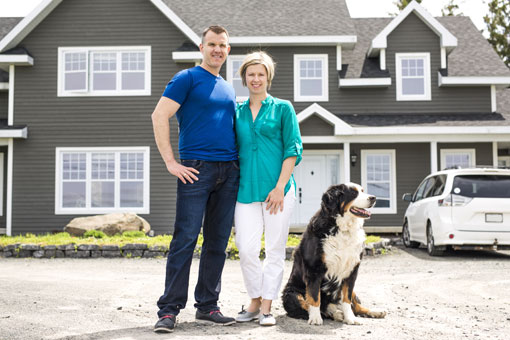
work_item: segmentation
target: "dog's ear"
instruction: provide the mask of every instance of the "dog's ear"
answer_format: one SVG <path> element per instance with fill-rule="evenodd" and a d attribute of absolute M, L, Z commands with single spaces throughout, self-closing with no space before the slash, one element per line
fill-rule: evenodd
<path fill-rule="evenodd" d="M 344 198 L 346 186 L 343 184 L 339 185 L 335 185 L 330 187 L 323 195 L 321 204 L 322 208 L 328 215 L 333 216 L 337 216 L 339 213 L 342 217 L 344 214 L 343 208 L 344 202 Z"/>

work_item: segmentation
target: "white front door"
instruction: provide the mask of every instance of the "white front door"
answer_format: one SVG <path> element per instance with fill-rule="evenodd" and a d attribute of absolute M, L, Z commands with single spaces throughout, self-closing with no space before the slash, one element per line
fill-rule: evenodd
<path fill-rule="evenodd" d="M 305 151 L 301 163 L 294 169 L 294 175 L 296 182 L 296 205 L 294 209 L 294 225 L 307 225 L 311 217 L 319 210 L 321 202 L 322 195 L 330 185 L 341 183 L 340 175 L 341 163 L 341 151 L 333 150 L 335 151 Z"/>

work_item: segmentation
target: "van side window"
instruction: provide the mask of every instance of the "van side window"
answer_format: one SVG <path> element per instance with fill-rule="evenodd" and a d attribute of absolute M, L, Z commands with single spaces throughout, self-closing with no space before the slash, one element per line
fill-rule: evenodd
<path fill-rule="evenodd" d="M 433 189 L 434 189 L 437 178 L 437 176 L 436 176 L 434 177 L 429 178 L 426 184 L 425 188 L 423 192 L 423 198 L 433 197 Z"/>
<path fill-rule="evenodd" d="M 415 202 L 421 200 L 423 197 L 424 190 L 429 180 L 430 179 L 425 179 L 420 185 L 416 191 L 413 196 L 413 202 Z"/>
<path fill-rule="evenodd" d="M 432 196 L 438 196 L 443 194 L 445 188 L 446 180 L 446 175 L 438 175 L 433 190 Z"/>

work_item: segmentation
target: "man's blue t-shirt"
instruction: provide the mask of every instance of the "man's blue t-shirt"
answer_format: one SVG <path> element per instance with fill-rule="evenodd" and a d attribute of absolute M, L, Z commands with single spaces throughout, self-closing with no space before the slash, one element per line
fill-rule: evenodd
<path fill-rule="evenodd" d="M 226 161 L 237 160 L 238 156 L 235 139 L 234 122 L 236 104 L 235 99 L 235 93 L 233 87 L 220 76 L 215 76 L 200 66 L 181 71 L 174 76 L 165 89 L 163 96 L 170 98 L 181 105 L 176 114 L 179 125 L 179 151 L 181 159 L 192 159 L 210 161 Z"/>

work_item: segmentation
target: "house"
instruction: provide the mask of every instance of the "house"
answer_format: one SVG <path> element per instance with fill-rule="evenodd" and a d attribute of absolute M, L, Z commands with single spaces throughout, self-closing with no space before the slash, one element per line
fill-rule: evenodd
<path fill-rule="evenodd" d="M 0 18 L 0 231 L 7 234 L 60 231 L 68 221 L 77 216 L 128 211 L 137 213 L 147 219 L 158 234 L 172 231 L 175 213 L 176 180 L 168 174 L 154 142 L 150 116 L 168 80 L 178 71 L 200 63 L 199 43 L 202 29 L 211 24 L 221 24 L 229 30 L 232 50 L 221 75 L 235 86 L 239 101 L 247 98 L 236 71 L 246 53 L 256 49 L 267 50 L 274 58 L 278 66 L 270 94 L 292 101 L 296 110 L 304 141 L 304 159 L 295 172 L 298 188 L 294 226 L 304 225 L 318 207 L 322 193 L 329 184 L 350 181 L 361 183 L 369 192 L 378 196 L 378 202 L 366 227 L 368 231 L 395 232 L 400 230 L 406 205 L 400 198 L 404 192 L 412 192 L 429 172 L 452 165 L 461 165 L 510 163 L 510 69 L 508 69 L 467 17 L 434 17 L 414 1 L 395 18 L 351 19 L 344 0 L 212 1 L 190 0 L 44 0 L 41 4 L 25 18 Z M 177 125 L 174 118 L 171 133 L 172 145 L 177 146 Z"/>

